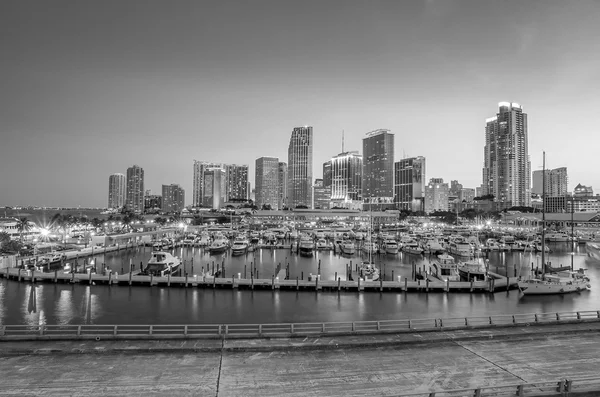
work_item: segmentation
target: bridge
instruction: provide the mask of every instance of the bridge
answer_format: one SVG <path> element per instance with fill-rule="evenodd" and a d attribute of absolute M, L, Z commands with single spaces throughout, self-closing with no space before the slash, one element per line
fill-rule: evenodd
<path fill-rule="evenodd" d="M 368 322 L 298 324 L 210 325 L 122 325 L 0 326 L 0 394 L 13 395 L 124 395 L 277 396 L 425 396 L 432 397 L 478 396 L 600 396 L 599 350 L 600 314 L 596 312 L 546 313 L 503 316 Z"/>

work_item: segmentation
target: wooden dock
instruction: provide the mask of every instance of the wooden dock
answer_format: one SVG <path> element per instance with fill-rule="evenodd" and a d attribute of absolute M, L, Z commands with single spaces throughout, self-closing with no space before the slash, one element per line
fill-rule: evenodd
<path fill-rule="evenodd" d="M 285 270 L 279 271 L 277 276 L 269 278 L 239 278 L 234 276 L 227 278 L 215 277 L 207 274 L 203 275 L 171 276 L 159 277 L 143 275 L 138 275 L 139 271 L 121 274 L 110 272 L 104 274 L 90 273 L 67 273 L 56 271 L 50 273 L 14 268 L 7 268 L 0 271 L 0 277 L 22 282 L 69 283 L 77 283 L 91 285 L 146 286 L 216 288 L 260 290 L 345 291 L 413 292 L 498 292 L 517 287 L 518 278 L 499 276 L 486 281 L 443 281 L 422 280 L 412 281 L 405 278 L 394 281 L 367 281 L 361 280 L 351 281 L 339 279 L 325 280 L 314 276 L 314 280 L 284 279 Z"/>

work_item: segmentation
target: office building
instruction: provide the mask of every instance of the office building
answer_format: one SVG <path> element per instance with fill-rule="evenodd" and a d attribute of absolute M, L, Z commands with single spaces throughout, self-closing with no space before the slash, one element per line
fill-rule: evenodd
<path fill-rule="evenodd" d="M 388 129 L 381 129 L 369 132 L 363 140 L 363 174 L 362 191 L 363 203 L 368 204 L 368 209 L 377 209 L 393 208 L 394 190 L 394 135 Z M 377 204 L 376 208 L 371 204 Z"/>
<path fill-rule="evenodd" d="M 312 208 L 312 185 L 313 141 L 313 127 L 298 127 L 293 129 L 288 148 L 288 187 L 287 191 L 288 203 L 288 207 L 292 209 L 299 207 L 303 207 Z"/>
<path fill-rule="evenodd" d="M 144 212 L 147 213 L 157 213 L 162 210 L 162 196 L 160 195 L 156 195 L 146 194 L 144 197 Z M 149 193 L 149 191 L 146 192 Z"/>
<path fill-rule="evenodd" d="M 429 182 L 425 189 L 425 212 L 428 214 L 438 211 L 448 211 L 449 207 L 449 187 L 447 183 L 444 183 L 442 178 L 432 178 Z"/>
<path fill-rule="evenodd" d="M 331 187 L 332 181 L 332 168 L 331 160 L 328 161 L 324 163 L 323 164 L 323 186 L 326 187 Z"/>
<path fill-rule="evenodd" d="M 464 202 L 469 203 L 473 202 L 475 197 L 475 189 L 469 188 L 461 188 L 458 194 L 458 199 L 460 202 Z"/>
<path fill-rule="evenodd" d="M 125 204 L 126 196 L 126 178 L 124 174 L 116 173 L 109 176 L 109 185 L 108 204 L 108 208 L 114 209 L 118 208 L 122 208 Z"/>
<path fill-rule="evenodd" d="M 330 209 L 330 188 L 325 187 L 323 179 L 316 179 L 313 188 L 313 200 L 315 209 Z"/>
<path fill-rule="evenodd" d="M 355 209 L 362 209 L 362 175 L 363 165 L 362 156 L 356 151 L 341 153 L 330 160 L 331 168 L 331 178 L 330 195 L 331 207 Z"/>
<path fill-rule="evenodd" d="M 144 210 L 144 171 L 141 167 L 134 165 L 127 169 L 127 192 L 126 205 L 128 209 L 136 213 L 142 213 Z"/>
<path fill-rule="evenodd" d="M 278 209 L 280 196 L 279 173 L 279 159 L 275 157 L 261 157 L 256 160 L 255 177 L 255 205 L 260 209 Z"/>
<path fill-rule="evenodd" d="M 226 201 L 226 173 L 224 169 L 219 167 L 215 167 L 213 168 L 209 168 L 204 171 L 203 192 L 202 206 L 218 210 L 223 206 Z"/>
<path fill-rule="evenodd" d="M 424 204 L 426 180 L 426 161 L 425 157 L 419 156 L 418 157 L 406 158 L 394 163 L 395 182 L 394 183 L 394 200 L 396 209 L 414 212 L 424 211 Z"/>
<path fill-rule="evenodd" d="M 278 182 L 279 186 L 278 193 L 278 205 L 277 207 L 280 211 L 287 207 L 287 191 L 288 183 L 287 179 L 288 173 L 287 164 L 284 162 L 279 162 L 278 167 Z"/>
<path fill-rule="evenodd" d="M 166 213 L 179 213 L 183 210 L 185 201 L 185 191 L 180 185 L 176 184 L 169 185 L 162 185 L 162 211 Z"/>
<path fill-rule="evenodd" d="M 546 176 L 545 181 L 546 185 L 545 190 L 546 196 L 563 196 L 567 194 L 568 176 L 567 169 L 566 167 L 556 168 L 557 169 L 546 170 Z M 537 170 L 532 172 L 532 193 L 539 195 L 542 195 L 544 190 L 543 185 L 543 170 Z"/>
<path fill-rule="evenodd" d="M 224 169 L 226 173 L 226 193 L 227 201 L 246 201 L 248 196 L 247 188 L 248 180 L 248 165 L 229 164 L 225 164 Z"/>
<path fill-rule="evenodd" d="M 483 195 L 493 195 L 496 202 L 501 202 L 516 206 L 529 206 L 531 199 L 531 171 L 528 149 L 527 115 L 518 103 L 500 102 L 498 113 L 493 117 L 486 119 L 486 131 L 484 153 L 483 182 Z"/>

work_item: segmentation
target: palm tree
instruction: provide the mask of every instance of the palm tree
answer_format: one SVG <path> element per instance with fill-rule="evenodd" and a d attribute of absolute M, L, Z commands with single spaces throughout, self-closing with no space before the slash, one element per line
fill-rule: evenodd
<path fill-rule="evenodd" d="M 17 222 L 17 229 L 19 230 L 20 238 L 21 243 L 23 240 L 23 233 L 25 232 L 29 232 L 31 229 L 28 218 L 26 217 L 21 217 Z"/>
<path fill-rule="evenodd" d="M 11 240 L 10 236 L 7 232 L 3 231 L 1 232 L 0 233 L 0 250 L 4 250 L 3 249 Z"/>

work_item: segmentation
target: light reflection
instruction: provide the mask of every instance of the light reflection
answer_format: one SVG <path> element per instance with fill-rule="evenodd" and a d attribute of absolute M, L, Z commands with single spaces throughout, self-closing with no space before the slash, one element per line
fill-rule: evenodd
<path fill-rule="evenodd" d="M 74 318 L 75 311 L 73 303 L 73 296 L 72 291 L 68 290 L 60 290 L 59 293 L 59 298 L 57 301 L 55 309 L 56 313 L 55 314 L 58 320 L 58 323 L 62 325 L 70 323 Z"/>
<path fill-rule="evenodd" d="M 26 298 L 23 301 L 22 309 L 24 314 L 24 322 L 28 325 L 32 326 L 45 325 L 46 323 L 46 319 L 44 311 L 41 309 L 43 304 L 43 295 L 40 293 L 43 287 L 34 284 L 30 284 L 25 289 Z"/>

